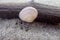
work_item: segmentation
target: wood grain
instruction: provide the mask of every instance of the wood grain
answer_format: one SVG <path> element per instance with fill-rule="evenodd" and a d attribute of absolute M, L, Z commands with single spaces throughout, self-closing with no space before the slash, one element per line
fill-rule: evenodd
<path fill-rule="evenodd" d="M 36 21 L 44 22 L 51 23 L 60 23 L 60 8 L 58 7 L 51 6 L 42 4 L 29 2 L 29 3 L 16 4 L 0 4 L 0 18 L 5 18 L 9 19 L 14 18 L 18 18 L 19 12 L 25 7 L 30 6 L 35 7 L 38 11 L 39 14 L 37 18 L 36 17 Z"/>

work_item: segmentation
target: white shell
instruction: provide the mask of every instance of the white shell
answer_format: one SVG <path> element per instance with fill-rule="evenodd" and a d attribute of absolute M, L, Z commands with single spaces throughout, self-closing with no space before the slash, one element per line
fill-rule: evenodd
<path fill-rule="evenodd" d="M 38 12 L 37 9 L 36 9 L 33 7 L 27 7 L 23 9 L 22 10 L 19 14 L 19 18 L 23 21 L 28 22 L 33 22 L 36 18 L 38 16 Z"/>

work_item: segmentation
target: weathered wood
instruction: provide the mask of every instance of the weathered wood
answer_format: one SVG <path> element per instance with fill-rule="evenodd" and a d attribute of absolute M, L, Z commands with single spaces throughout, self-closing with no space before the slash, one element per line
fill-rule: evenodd
<path fill-rule="evenodd" d="M 52 6 L 46 5 L 35 3 L 24 3 L 22 4 L 14 4 L 16 5 L 12 4 L 14 5 L 10 4 L 0 4 L 0 18 L 8 18 L 9 19 L 14 18 L 18 18 L 18 15 L 21 10 L 25 7 L 30 6 L 35 7 L 38 11 L 39 14 L 37 18 L 35 19 L 38 21 L 50 23 L 59 23 L 60 21 L 60 8 Z"/>

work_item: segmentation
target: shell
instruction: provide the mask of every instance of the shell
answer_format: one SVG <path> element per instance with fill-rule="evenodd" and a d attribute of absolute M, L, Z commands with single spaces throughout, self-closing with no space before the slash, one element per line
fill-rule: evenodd
<path fill-rule="evenodd" d="M 38 14 L 37 8 L 36 10 L 34 7 L 25 7 L 25 8 L 21 10 L 19 14 L 19 18 L 23 21 L 28 22 L 32 22 L 37 18 Z"/>

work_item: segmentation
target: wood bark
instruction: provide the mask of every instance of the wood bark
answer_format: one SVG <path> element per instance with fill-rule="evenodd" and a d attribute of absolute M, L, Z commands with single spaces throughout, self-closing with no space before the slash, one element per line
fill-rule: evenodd
<path fill-rule="evenodd" d="M 42 4 L 29 2 L 29 3 L 16 4 L 0 4 L 0 18 L 5 18 L 9 19 L 16 18 L 20 18 L 18 16 L 20 11 L 25 7 L 31 6 L 36 8 L 38 10 L 38 14 L 39 12 L 37 19 L 36 17 L 36 21 L 44 22 L 51 23 L 60 23 L 60 8 L 58 7 L 46 5 Z"/>

